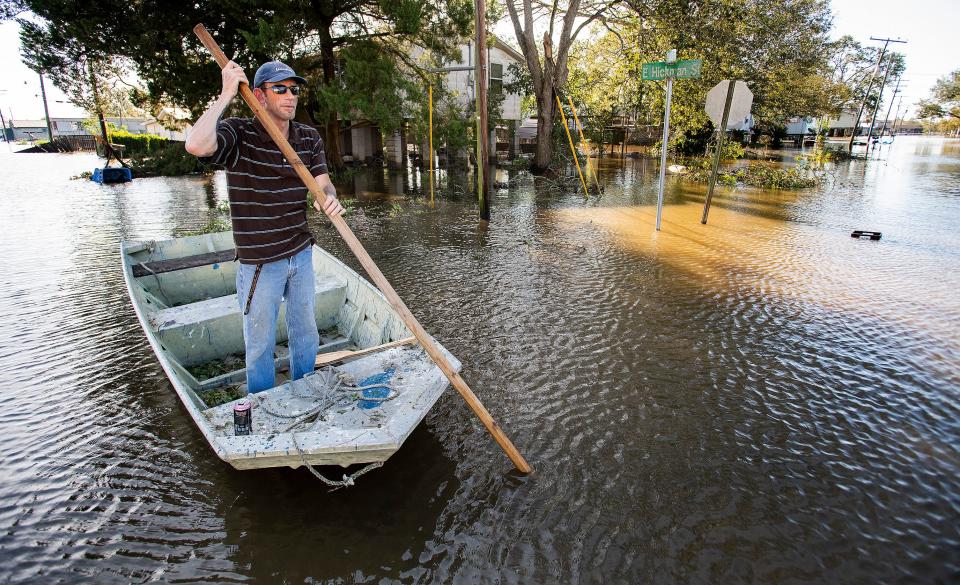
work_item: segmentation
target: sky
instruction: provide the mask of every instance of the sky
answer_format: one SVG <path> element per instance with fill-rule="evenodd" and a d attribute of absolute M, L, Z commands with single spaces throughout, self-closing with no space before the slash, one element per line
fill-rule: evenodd
<path fill-rule="evenodd" d="M 832 0 L 831 4 L 834 20 L 833 36 L 851 35 L 862 43 L 881 45 L 869 38 L 898 38 L 909 42 L 905 44 L 891 44 L 891 49 L 905 54 L 907 67 L 901 89 L 904 106 L 926 97 L 937 79 L 960 67 L 960 32 L 956 27 L 960 10 L 960 0 L 915 0 L 907 4 L 892 0 Z M 22 63 L 20 55 L 19 26 L 14 22 L 0 23 L 0 110 L 4 118 L 25 119 L 43 119 L 44 113 L 40 92 L 39 77 Z M 48 104 L 51 117 L 83 117 L 85 112 L 66 101 L 64 94 L 47 81 L 46 86 Z M 512 27 L 507 27 L 502 34 L 506 42 L 513 42 Z"/>

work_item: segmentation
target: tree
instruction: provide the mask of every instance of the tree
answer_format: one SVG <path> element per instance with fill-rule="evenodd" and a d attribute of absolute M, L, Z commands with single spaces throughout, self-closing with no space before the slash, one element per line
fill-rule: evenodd
<path fill-rule="evenodd" d="M 931 91 L 931 99 L 920 101 L 918 113 L 918 117 L 923 119 L 938 118 L 952 118 L 960 120 L 960 68 L 947 75 L 938 79 Z"/>
<path fill-rule="evenodd" d="M 515 0 L 506 0 L 507 9 L 519 44 L 528 68 L 537 105 L 537 146 L 530 170 L 535 173 L 544 173 L 551 163 L 553 149 L 552 132 L 556 116 L 555 91 L 566 84 L 568 73 L 568 59 L 571 45 L 582 30 L 592 22 L 606 13 L 617 1 L 568 0 L 563 6 L 559 0 L 548 3 L 534 3 L 530 0 L 523 0 L 522 12 L 518 12 Z M 535 20 L 546 21 L 542 37 L 542 45 L 538 45 L 537 37 L 538 31 L 533 24 Z M 554 34 L 557 33 L 557 45 L 554 51 Z M 580 23 L 576 24 L 577 17 L 582 17 Z M 559 33 L 555 29 L 559 23 Z"/>
<path fill-rule="evenodd" d="M 702 107 L 707 91 L 722 79 L 743 79 L 754 93 L 753 119 L 762 126 L 775 127 L 795 116 L 815 116 L 825 109 L 824 91 L 832 87 L 828 60 L 831 54 L 829 39 L 830 15 L 826 0 L 767 0 L 763 2 L 736 0 L 627 0 L 631 15 L 604 19 L 605 30 L 594 41 L 573 51 L 570 92 L 577 92 L 587 111 L 634 116 L 640 123 L 661 124 L 666 83 L 641 80 L 642 63 L 663 60 L 668 49 L 678 49 L 678 59 L 703 59 L 701 78 L 674 83 L 671 119 L 674 144 L 683 144 L 686 151 L 700 150 L 709 134 L 710 123 Z"/>
<path fill-rule="evenodd" d="M 309 81 L 297 119 L 324 127 L 328 161 L 334 169 L 342 165 L 339 147 L 340 119 L 363 118 L 386 129 L 397 128 L 415 105 L 423 103 L 424 84 L 415 81 L 425 78 L 430 62 L 411 59 L 413 44 L 428 49 L 432 59 L 447 58 L 470 29 L 474 4 L 468 0 L 397 0 L 389 2 L 374 0 L 318 0 L 313 2 L 249 0 L 214 0 L 209 2 L 171 3 L 160 0 L 74 2 L 70 0 L 21 0 L 41 20 L 24 39 L 23 50 L 27 60 L 41 61 L 48 51 L 63 60 L 62 70 L 75 69 L 79 47 L 88 60 L 95 55 L 99 64 L 126 57 L 145 86 L 136 96 L 146 105 L 170 104 L 184 106 L 198 116 L 220 89 L 218 69 L 191 31 L 195 23 L 204 23 L 226 54 L 246 68 L 250 77 L 259 63 L 281 58 Z M 69 84 L 65 78 L 54 82 Z"/>

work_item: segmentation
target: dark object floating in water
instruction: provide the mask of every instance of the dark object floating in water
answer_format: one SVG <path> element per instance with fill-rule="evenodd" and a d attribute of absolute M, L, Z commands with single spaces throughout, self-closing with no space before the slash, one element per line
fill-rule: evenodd
<path fill-rule="evenodd" d="M 854 230 L 851 235 L 851 237 L 861 239 L 880 240 L 882 236 L 881 232 L 866 231 L 860 230 Z"/>
<path fill-rule="evenodd" d="M 90 179 L 100 184 L 109 183 L 119 183 L 133 181 L 132 171 L 128 168 L 122 167 L 105 167 L 101 169 L 99 168 L 94 170 Z"/>

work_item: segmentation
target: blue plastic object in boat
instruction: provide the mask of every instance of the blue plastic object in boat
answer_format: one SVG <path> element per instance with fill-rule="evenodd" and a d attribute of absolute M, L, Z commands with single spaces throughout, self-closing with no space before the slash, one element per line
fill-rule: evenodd
<path fill-rule="evenodd" d="M 361 391 L 361 398 L 380 399 L 387 398 L 390 394 L 390 381 L 395 371 L 392 367 L 383 372 L 370 376 L 359 382 L 358 386 L 362 387 L 367 386 L 374 386 Z M 363 409 L 371 409 L 379 407 L 383 402 L 380 400 L 361 400 L 358 401 L 358 406 Z"/>

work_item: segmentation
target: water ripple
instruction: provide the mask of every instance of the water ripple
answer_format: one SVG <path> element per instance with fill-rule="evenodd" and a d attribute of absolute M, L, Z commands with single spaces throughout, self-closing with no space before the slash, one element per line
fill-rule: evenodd
<path fill-rule="evenodd" d="M 419 176 L 360 174 L 340 190 L 363 194 L 349 222 L 415 315 L 464 363 L 464 377 L 536 469 L 535 477 L 519 477 L 457 394 L 449 391 L 397 455 L 351 490 L 327 493 L 303 470 L 234 471 L 216 458 L 175 398 L 126 300 L 117 255 L 119 238 L 161 238 L 201 227 L 224 192 L 223 177 L 140 180 L 114 187 L 67 179 L 95 163 L 89 155 L 0 156 L 15 198 L 0 223 L 7 269 L 0 279 L 0 428 L 6 441 L 0 489 L 0 580 L 68 582 L 401 582 L 410 583 L 787 582 L 883 583 L 950 582 L 960 577 L 960 392 L 960 320 L 956 181 L 960 151 L 949 142 L 899 141 L 887 165 L 852 162 L 825 189 L 795 193 L 721 189 L 706 227 L 699 224 L 701 187 L 672 183 L 661 233 L 653 232 L 656 165 L 648 161 L 602 160 L 606 196 L 589 200 L 528 177 L 507 175 L 489 227 L 478 227 L 469 187 L 444 176 L 439 184 L 445 195 L 433 209 L 418 195 Z M 333 231 L 314 217 L 319 242 L 359 269 Z M 881 229 L 881 242 L 854 241 L 850 229 Z"/>

